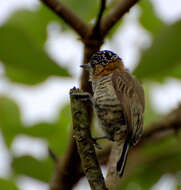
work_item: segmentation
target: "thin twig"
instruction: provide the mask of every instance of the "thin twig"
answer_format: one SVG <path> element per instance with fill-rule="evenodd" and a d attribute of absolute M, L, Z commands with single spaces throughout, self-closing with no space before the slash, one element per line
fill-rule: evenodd
<path fill-rule="evenodd" d="M 138 1 L 139 0 L 120 0 L 111 11 L 106 17 L 102 19 L 100 26 L 100 27 L 102 38 L 104 38 L 110 30 L 119 20 L 125 13 L 129 11 L 131 7 L 135 5 Z"/>
<path fill-rule="evenodd" d="M 79 93 L 83 92 L 78 89 L 73 88 L 70 92 L 71 106 L 72 113 L 72 117 L 74 136 L 78 149 L 79 154 L 81 159 L 83 169 L 86 176 L 89 182 L 90 186 L 92 190 L 107 190 L 101 170 L 96 155 L 95 150 L 90 133 L 89 126 L 89 121 L 88 117 L 89 115 L 87 109 L 87 104 L 80 99 L 75 96 L 74 97 L 74 93 Z"/>
<path fill-rule="evenodd" d="M 82 19 L 81 19 L 76 15 L 67 7 L 64 5 L 58 0 L 40 0 L 48 7 L 61 18 L 63 19 L 65 23 L 66 23 L 70 26 L 83 38 L 88 34 L 90 29 L 89 29 L 88 25 L 85 24 Z"/>
<path fill-rule="evenodd" d="M 95 24 L 93 31 L 93 33 L 98 34 L 100 33 L 100 25 L 104 10 L 105 10 L 106 6 L 106 0 L 101 0 L 101 4 L 99 12 L 96 23 Z"/>
<path fill-rule="evenodd" d="M 51 158 L 56 162 L 58 161 L 58 158 L 56 154 L 52 151 L 50 147 L 48 147 L 48 152 Z"/>

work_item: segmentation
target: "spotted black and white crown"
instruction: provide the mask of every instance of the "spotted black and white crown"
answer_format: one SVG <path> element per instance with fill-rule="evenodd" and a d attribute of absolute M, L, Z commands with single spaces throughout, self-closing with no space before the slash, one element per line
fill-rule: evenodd
<path fill-rule="evenodd" d="M 89 62 L 91 65 L 93 67 L 98 64 L 100 64 L 104 66 L 105 65 L 110 61 L 114 61 L 118 59 L 120 59 L 121 61 L 121 59 L 118 55 L 111 51 L 107 50 L 102 50 L 104 51 L 99 51 L 93 54 L 89 61 Z"/>

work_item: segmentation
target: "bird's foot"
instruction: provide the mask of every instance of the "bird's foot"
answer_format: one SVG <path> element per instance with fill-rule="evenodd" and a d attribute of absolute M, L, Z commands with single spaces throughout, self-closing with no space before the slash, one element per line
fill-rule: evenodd
<path fill-rule="evenodd" d="M 91 140 L 92 142 L 98 150 L 102 150 L 102 147 L 97 143 L 96 139 L 92 137 Z"/>
<path fill-rule="evenodd" d="M 96 142 L 99 140 L 105 140 L 103 139 L 113 140 L 109 138 L 111 137 L 106 136 L 102 136 L 100 137 L 93 137 L 91 138 L 92 140 L 93 145 L 94 144 L 97 149 L 102 150 L 102 147 Z"/>

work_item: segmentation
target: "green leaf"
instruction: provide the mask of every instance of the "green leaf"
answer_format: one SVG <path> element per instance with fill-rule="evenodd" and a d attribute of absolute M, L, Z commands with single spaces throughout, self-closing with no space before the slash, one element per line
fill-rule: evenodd
<path fill-rule="evenodd" d="M 18 190 L 17 186 L 11 181 L 6 179 L 0 178 L 0 189 L 3 190 Z"/>
<path fill-rule="evenodd" d="M 29 37 L 26 33 L 17 26 L 13 25 L 8 25 L 0 28 L 0 40 L 1 44 L 0 49 L 0 60 L 3 61 L 5 68 L 7 78 L 8 77 L 13 81 L 28 84 L 36 84 L 42 82 L 50 76 L 69 76 L 67 70 L 57 65 L 54 61 L 50 59 L 45 51 L 35 43 Z"/>
<path fill-rule="evenodd" d="M 57 132 L 57 128 L 58 126 L 56 124 L 52 123 L 40 122 L 42 123 L 38 123 L 30 127 L 25 127 L 21 129 L 21 133 L 25 134 L 29 136 L 40 138 L 48 139 L 52 136 L 54 136 Z"/>
<path fill-rule="evenodd" d="M 58 155 L 60 155 L 64 153 L 68 143 L 68 141 L 70 134 L 71 128 L 70 128 L 72 123 L 70 107 L 70 104 L 66 104 L 65 106 L 61 108 L 60 113 L 58 119 L 56 123 L 57 127 L 58 127 L 57 130 L 56 134 L 49 139 L 48 138 L 49 145 L 54 152 Z"/>
<path fill-rule="evenodd" d="M 47 25 L 52 21 L 59 21 L 60 19 L 50 10 L 45 6 L 40 6 L 36 11 L 22 10 L 13 13 L 6 23 L 0 28 L 0 40 L 1 44 L 0 49 L 0 59 L 5 65 L 6 74 L 12 81 L 17 82 L 28 84 L 36 84 L 43 81 L 50 76 L 69 76 L 67 70 L 57 65 L 54 61 L 49 58 L 47 54 L 44 50 L 44 45 L 47 39 Z"/>
<path fill-rule="evenodd" d="M 165 23 L 157 17 L 157 16 L 153 7 L 152 3 L 148 0 L 143 0 L 138 2 L 140 3 L 138 4 L 141 9 L 141 14 L 139 20 L 140 24 L 147 30 L 153 34 L 157 34 L 165 25 Z"/>
<path fill-rule="evenodd" d="M 68 134 L 67 126 L 57 124 L 57 123 L 50 124 L 48 123 L 43 122 L 34 125 L 31 127 L 25 127 L 21 129 L 20 133 L 25 135 L 43 139 L 48 143 L 48 145 L 51 149 L 54 152 L 58 155 L 59 155 L 63 154 L 66 148 L 68 140 L 69 132 Z"/>
<path fill-rule="evenodd" d="M 14 12 L 5 24 L 7 27 L 7 25 L 12 26 L 18 26 L 18 28 L 22 30 L 32 41 L 43 47 L 47 39 L 47 27 L 50 22 L 55 21 L 60 24 L 65 25 L 59 18 L 56 14 L 55 14 L 49 9 L 44 5 L 40 6 L 34 11 L 26 10 L 21 10 Z"/>
<path fill-rule="evenodd" d="M 181 44 L 181 40 L 180 36 L 181 30 L 181 21 L 179 21 L 174 24 L 166 27 L 157 35 L 156 35 L 152 44 L 151 47 L 146 50 L 143 54 L 141 58 L 140 63 L 135 70 L 134 73 L 139 79 L 147 79 L 157 81 L 161 81 L 168 77 L 181 78 L 181 58 L 180 54 Z"/>
<path fill-rule="evenodd" d="M 11 144 L 14 138 L 20 131 L 22 127 L 21 118 L 20 112 L 18 107 L 16 103 L 7 97 L 2 97 L 4 96 L 0 97 L 0 127 L 2 131 L 3 136 L 8 147 L 10 147 Z"/>
<path fill-rule="evenodd" d="M 51 159 L 45 160 L 38 160 L 31 156 L 27 155 L 19 157 L 17 157 L 13 159 L 12 163 L 12 167 L 14 171 L 17 175 L 26 175 L 33 178 L 37 179 L 44 182 L 49 182 L 53 171 L 53 161 L 49 160 Z"/>
<path fill-rule="evenodd" d="M 57 121 L 58 125 L 65 126 L 66 128 L 72 124 L 72 120 L 71 111 L 70 104 L 66 104 L 61 108 L 58 119 Z"/>
<path fill-rule="evenodd" d="M 26 33 L 27 36 L 35 42 L 43 47 L 47 37 L 47 30 L 46 32 L 47 24 L 48 24 L 46 20 L 46 24 L 43 18 L 42 20 L 39 16 L 38 18 L 38 12 L 26 10 L 21 10 L 12 14 L 10 18 L 5 24 L 5 26 L 15 26 Z"/>

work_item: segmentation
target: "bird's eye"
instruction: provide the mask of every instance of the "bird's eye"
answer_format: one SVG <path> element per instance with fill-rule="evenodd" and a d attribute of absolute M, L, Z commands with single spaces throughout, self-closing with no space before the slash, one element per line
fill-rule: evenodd
<path fill-rule="evenodd" d="M 102 65 L 96 65 L 94 71 L 95 76 L 96 75 L 102 72 L 104 68 Z"/>

